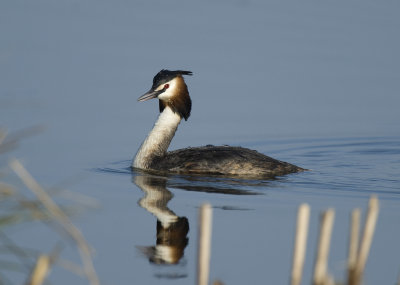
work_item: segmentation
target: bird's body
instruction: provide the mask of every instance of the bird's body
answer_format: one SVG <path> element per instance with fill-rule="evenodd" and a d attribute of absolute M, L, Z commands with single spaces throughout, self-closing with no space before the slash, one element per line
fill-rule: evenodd
<path fill-rule="evenodd" d="M 134 168 L 170 173 L 192 174 L 203 175 L 222 175 L 259 178 L 270 178 L 305 170 L 292 164 L 271 158 L 256 151 L 241 147 L 221 146 L 215 146 L 191 147 L 168 152 L 168 148 L 182 118 L 186 120 L 190 116 L 191 102 L 187 88 L 182 75 L 192 75 L 187 71 L 174 71 L 162 70 L 153 78 L 153 85 L 149 92 L 139 98 L 139 102 L 154 98 L 159 98 L 160 115 L 153 128 L 139 149 L 132 164 Z"/>
<path fill-rule="evenodd" d="M 207 145 L 202 147 L 191 147 L 168 152 L 163 156 L 155 160 L 152 169 L 160 171 L 166 171 L 172 173 L 181 173 L 203 175 L 224 175 L 246 177 L 271 178 L 289 173 L 298 172 L 300 168 L 291 164 L 277 160 L 262 154 L 256 151 L 241 147 Z"/>

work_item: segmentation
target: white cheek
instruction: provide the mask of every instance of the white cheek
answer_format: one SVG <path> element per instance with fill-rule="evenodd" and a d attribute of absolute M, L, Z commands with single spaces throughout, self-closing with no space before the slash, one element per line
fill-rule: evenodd
<path fill-rule="evenodd" d="M 175 90 L 177 85 L 176 80 L 175 78 L 167 83 L 165 83 L 169 85 L 169 88 L 164 92 L 157 97 L 162 100 L 167 100 L 172 97 L 173 97 L 174 93 L 174 89 Z M 156 89 L 162 89 L 165 84 L 164 85 Z"/>
<path fill-rule="evenodd" d="M 167 100 L 172 97 L 172 95 L 171 88 L 168 88 L 165 92 L 161 93 L 158 97 L 158 99 L 165 100 Z"/>

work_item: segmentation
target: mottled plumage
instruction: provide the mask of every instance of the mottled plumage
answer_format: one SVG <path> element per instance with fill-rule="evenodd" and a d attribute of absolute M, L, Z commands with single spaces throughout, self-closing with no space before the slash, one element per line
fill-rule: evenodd
<path fill-rule="evenodd" d="M 271 178 L 278 176 L 303 170 L 295 165 L 285 162 L 280 161 L 264 155 L 256 151 L 241 147 L 221 146 L 216 146 L 208 145 L 208 146 L 180 149 L 166 153 L 164 156 L 156 158 L 151 165 L 151 169 L 173 173 L 182 173 L 202 175 L 218 175 L 241 176 L 264 178 Z"/>

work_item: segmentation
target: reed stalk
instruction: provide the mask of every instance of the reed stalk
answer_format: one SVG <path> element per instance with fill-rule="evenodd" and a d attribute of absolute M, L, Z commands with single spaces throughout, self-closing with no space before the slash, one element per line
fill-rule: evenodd
<path fill-rule="evenodd" d="M 197 275 L 197 285 L 207 285 L 209 278 L 209 267 L 210 259 L 211 243 L 212 221 L 212 209 L 210 204 L 203 204 L 199 211 L 199 225 L 198 248 Z"/>
<path fill-rule="evenodd" d="M 316 260 L 314 270 L 313 285 L 322 285 L 329 284 L 330 278 L 327 273 L 327 265 L 329 254 L 330 243 L 332 230 L 334 221 L 334 215 L 335 213 L 333 209 L 329 209 L 323 213 L 321 219 L 319 240 Z"/>
<path fill-rule="evenodd" d="M 302 277 L 303 269 L 305 258 L 308 231 L 310 212 L 310 208 L 308 204 L 303 204 L 299 206 L 297 217 L 295 240 L 294 246 L 292 268 L 290 285 L 300 285 Z"/>
<path fill-rule="evenodd" d="M 351 217 L 350 234 L 349 238 L 348 259 L 348 266 L 349 270 L 354 270 L 357 261 L 357 257 L 359 245 L 360 222 L 361 214 L 361 209 L 357 208 L 352 211 Z"/>
<path fill-rule="evenodd" d="M 373 238 L 379 211 L 379 203 L 377 198 L 374 194 L 370 199 L 362 236 L 358 253 L 356 261 L 353 268 L 349 267 L 348 280 L 348 285 L 358 285 L 362 283 L 362 278 L 365 267 L 368 257 Z"/>

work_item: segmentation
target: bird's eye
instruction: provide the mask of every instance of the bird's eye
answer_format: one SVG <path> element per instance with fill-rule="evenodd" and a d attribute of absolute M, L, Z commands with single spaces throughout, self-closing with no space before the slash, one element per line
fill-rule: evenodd
<path fill-rule="evenodd" d="M 169 88 L 169 84 L 165 84 L 164 87 L 164 89 L 168 89 Z"/>

